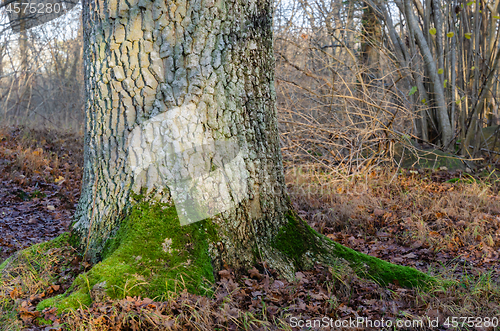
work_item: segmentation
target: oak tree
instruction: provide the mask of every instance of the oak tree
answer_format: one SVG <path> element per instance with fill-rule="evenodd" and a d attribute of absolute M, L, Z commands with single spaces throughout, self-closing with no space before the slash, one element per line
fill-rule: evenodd
<path fill-rule="evenodd" d="M 165 280 L 181 276 L 195 292 L 206 282 L 210 283 L 221 269 L 229 266 L 236 270 L 249 269 L 258 261 L 264 261 L 286 278 L 292 278 L 297 270 L 307 268 L 317 262 L 335 265 L 342 256 L 359 272 L 372 274 L 376 279 L 408 285 L 420 283 L 428 278 L 415 270 L 393 265 L 348 249 L 315 232 L 295 214 L 286 195 L 275 106 L 273 39 L 273 0 L 83 0 L 84 58 L 86 102 L 84 179 L 73 230 L 73 239 L 92 263 L 96 263 L 88 275 L 89 284 L 81 287 L 104 286 L 109 293 L 156 295 L 169 286 Z"/>

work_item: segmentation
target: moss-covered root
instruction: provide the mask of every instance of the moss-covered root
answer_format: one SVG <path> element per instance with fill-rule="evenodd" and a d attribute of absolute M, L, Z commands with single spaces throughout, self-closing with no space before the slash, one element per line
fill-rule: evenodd
<path fill-rule="evenodd" d="M 128 217 L 122 224 L 115 237 L 107 242 L 103 255 L 103 260 L 86 273 L 79 275 L 70 288 L 65 294 L 42 301 L 36 308 L 58 307 L 60 311 L 69 308 L 77 308 L 90 305 L 93 301 L 108 298 L 122 298 L 126 296 L 139 296 L 162 299 L 171 291 L 179 291 L 185 289 L 192 293 L 204 293 L 210 289 L 214 281 L 212 266 L 208 253 L 208 244 L 214 231 L 209 220 L 181 227 L 174 207 L 158 204 L 151 205 L 146 202 L 142 202 L 133 207 Z"/>
<path fill-rule="evenodd" d="M 318 233 L 309 226 L 294 213 L 287 214 L 288 224 L 281 229 L 274 242 L 273 246 L 281 251 L 289 258 L 294 261 L 297 269 L 307 269 L 309 264 L 316 262 L 332 265 L 338 265 L 339 258 L 344 259 L 359 276 L 372 279 L 383 285 L 390 283 L 394 283 L 406 287 L 425 287 L 431 283 L 436 282 L 434 278 L 413 268 L 404 266 L 396 265 L 374 257 L 353 250 L 333 241 L 326 237 Z"/>
<path fill-rule="evenodd" d="M 47 253 L 54 249 L 56 249 L 68 246 L 69 237 L 70 237 L 69 233 L 64 233 L 49 241 L 33 245 L 23 250 L 15 252 L 14 254 L 0 264 L 0 274 L 5 274 L 16 271 L 13 270 L 20 268 L 21 270 L 26 264 L 38 271 L 47 268 L 50 259 L 46 259 Z M 35 265 L 31 265 L 31 261 L 35 261 Z"/>

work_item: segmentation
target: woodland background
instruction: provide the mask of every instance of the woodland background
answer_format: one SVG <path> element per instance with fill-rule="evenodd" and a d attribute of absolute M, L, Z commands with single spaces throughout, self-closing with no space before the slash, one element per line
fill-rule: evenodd
<path fill-rule="evenodd" d="M 432 150 L 437 147 L 452 154 L 470 159 L 484 158 L 494 162 L 500 151 L 498 132 L 499 110 L 497 97 L 500 50 L 498 24 L 500 20 L 499 1 L 485 1 L 399 0 L 395 1 L 349 0 L 276 0 L 275 24 L 276 84 L 283 153 L 290 161 L 319 165 L 332 171 L 349 173 L 363 169 L 381 161 L 394 161 L 394 154 L 400 155 L 406 147 Z M 83 113 L 82 38 L 78 5 L 70 14 L 44 25 L 19 33 L 13 33 L 5 16 L 1 27 L 0 52 L 0 119 L 1 123 L 63 129 L 82 133 Z"/>

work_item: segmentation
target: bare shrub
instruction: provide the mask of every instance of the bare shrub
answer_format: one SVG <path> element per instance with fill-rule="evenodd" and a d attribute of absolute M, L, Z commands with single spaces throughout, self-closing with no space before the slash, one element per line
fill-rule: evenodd
<path fill-rule="evenodd" d="M 400 90 L 396 83 L 401 79 L 401 71 L 392 64 L 391 57 L 382 41 L 369 39 L 365 30 L 359 30 L 359 20 L 352 6 L 348 8 L 339 2 L 331 2 L 327 5 L 304 1 L 289 1 L 281 3 L 277 13 L 283 15 L 277 19 L 275 50 L 277 62 L 276 72 L 278 107 L 284 158 L 291 164 L 305 164 L 345 175 L 368 169 L 385 161 L 392 161 L 395 143 L 408 141 L 412 134 L 415 115 L 411 112 L 406 96 L 408 89 Z"/>
<path fill-rule="evenodd" d="M 5 125 L 26 125 L 31 127 L 61 128 L 78 132 L 83 130 L 83 82 L 82 59 L 82 30 L 79 23 L 80 6 L 60 18 L 38 27 L 15 34 L 6 28 L 3 32 L 0 44 L 0 124 Z"/>

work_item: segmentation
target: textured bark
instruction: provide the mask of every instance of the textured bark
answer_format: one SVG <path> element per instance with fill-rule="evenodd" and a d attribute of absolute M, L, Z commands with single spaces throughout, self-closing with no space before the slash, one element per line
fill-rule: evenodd
<path fill-rule="evenodd" d="M 443 45 L 444 35 L 442 25 L 441 7 L 442 5 L 439 0 L 432 0 L 432 8 L 434 23 L 435 28 L 436 26 L 436 39 L 435 37 L 436 42 L 437 64 L 438 69 L 444 69 L 444 49 Z M 444 81 L 444 75 L 440 73 L 441 85 Z"/>
<path fill-rule="evenodd" d="M 380 54 L 378 46 L 381 44 L 382 38 L 382 30 L 381 23 L 378 18 L 369 2 L 365 2 L 364 5 L 362 20 L 363 24 L 363 41 L 361 45 L 361 60 L 368 74 L 364 74 L 365 83 L 369 83 L 374 80 L 379 79 L 380 75 L 379 71 L 380 65 Z"/>
<path fill-rule="evenodd" d="M 109 0 L 83 1 L 84 56 L 86 103 L 85 167 L 81 198 L 75 216 L 74 230 L 87 257 L 97 262 L 106 240 L 112 236 L 134 202 L 134 194 L 142 193 L 162 201 L 171 201 L 170 185 L 177 172 L 193 174 L 191 167 L 213 165 L 210 155 L 204 153 L 200 162 L 184 152 L 168 169 L 165 155 L 172 146 L 188 151 L 218 141 L 236 141 L 240 149 L 239 160 L 243 167 L 237 177 L 243 195 L 225 197 L 235 205 L 213 218 L 218 227 L 218 242 L 212 243 L 210 251 L 216 271 L 226 263 L 238 269 L 248 267 L 261 258 L 287 276 L 292 275 L 294 264 L 279 251 L 271 248 L 272 239 L 287 222 L 285 215 L 290 208 L 286 198 L 276 120 L 272 36 L 272 0 L 131 0 L 127 1 Z"/>

